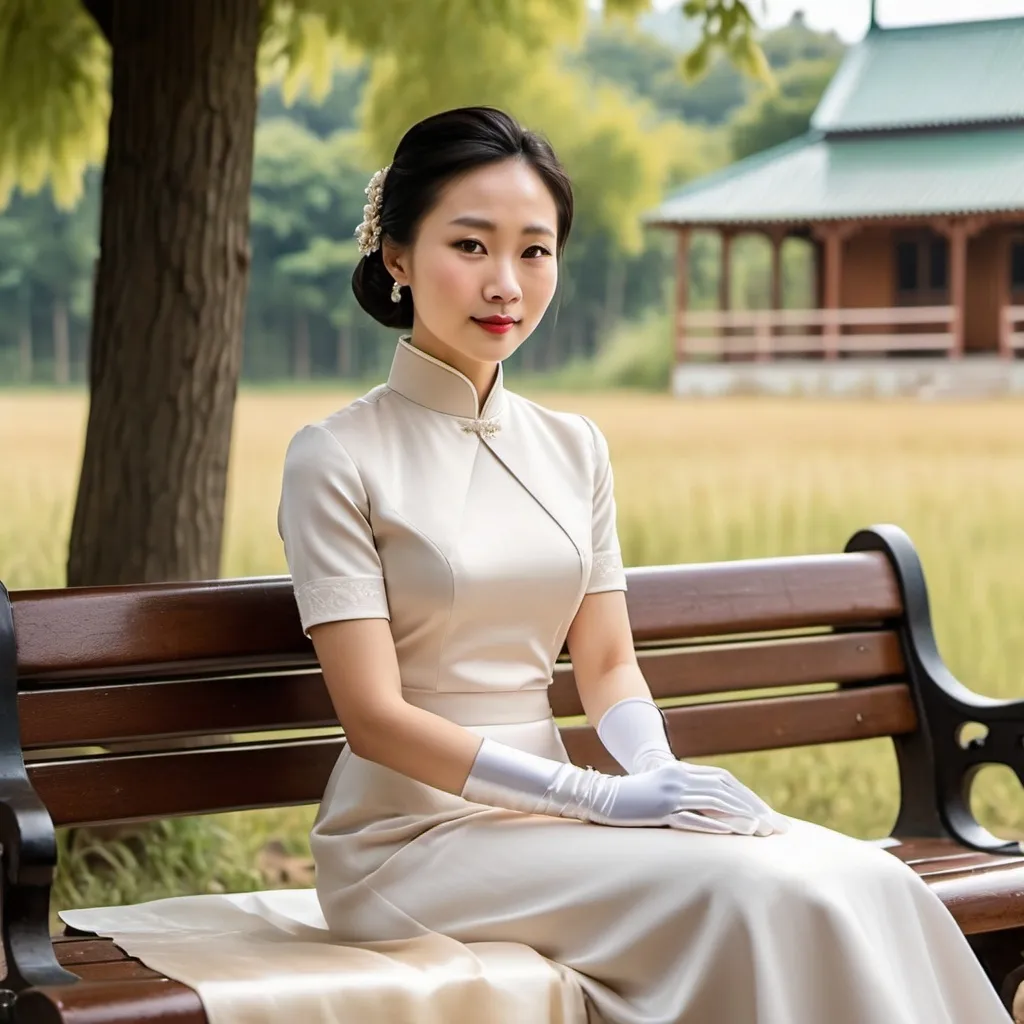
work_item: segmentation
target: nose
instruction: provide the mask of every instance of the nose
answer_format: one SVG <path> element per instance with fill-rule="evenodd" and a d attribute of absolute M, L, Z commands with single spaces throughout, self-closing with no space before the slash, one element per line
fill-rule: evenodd
<path fill-rule="evenodd" d="M 509 304 L 517 302 L 522 298 L 522 290 L 512 266 L 507 261 L 498 261 L 493 266 L 493 274 L 485 286 L 484 293 L 487 300 L 494 303 Z"/>

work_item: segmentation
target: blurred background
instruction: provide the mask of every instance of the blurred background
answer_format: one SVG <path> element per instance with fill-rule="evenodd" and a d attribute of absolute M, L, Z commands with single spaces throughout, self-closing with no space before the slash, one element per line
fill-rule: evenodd
<path fill-rule="evenodd" d="M 966 99 L 989 102 L 994 79 L 1005 102 L 998 129 L 1024 152 L 1024 45 L 1024 4 L 986 0 L 802 0 L 585 3 L 581 0 L 421 0 L 415 5 L 337 0 L 268 1 L 252 22 L 209 37 L 205 52 L 183 46 L 203 16 L 136 13 L 115 25 L 105 0 L 0 0 L 0 494 L 0 578 L 11 589 L 286 572 L 275 519 L 284 449 L 293 433 L 385 379 L 395 338 L 360 312 L 348 288 L 366 184 L 409 124 L 435 110 L 470 102 L 500 105 L 549 137 L 575 182 L 578 212 L 553 308 L 505 370 L 511 387 L 550 406 L 592 415 L 611 443 L 623 554 L 631 566 L 838 550 L 859 526 L 894 521 L 914 538 L 926 567 L 941 648 L 956 675 L 990 696 L 1024 697 L 1024 401 L 1009 388 L 912 387 L 897 394 L 747 393 L 742 385 L 699 396 L 679 389 L 681 274 L 689 313 L 719 309 L 726 277 L 729 310 L 814 309 L 824 305 L 820 238 L 799 230 L 777 252 L 764 232 L 730 238 L 727 261 L 717 224 L 692 224 L 682 264 L 677 233 L 655 223 L 671 202 L 740 161 L 803 137 L 839 65 L 855 63 L 868 35 L 945 25 L 945 55 L 973 61 Z M 164 822 L 140 866 L 137 846 L 115 843 L 62 861 L 58 907 L 310 881 L 305 835 L 311 809 Z M 896 767 L 889 741 L 718 758 L 780 809 L 866 838 L 887 834 L 897 810 Z M 1024 837 L 1024 792 L 1009 770 L 986 769 L 975 791 L 976 812 L 993 831 Z M 133 67 L 122 33 L 165 32 L 167 67 Z M 149 514 L 161 498 L 185 494 L 174 515 L 153 527 Z M 948 294 L 949 251 L 929 282 Z M 984 193 L 990 185 L 960 168 L 961 187 Z M 883 83 L 879 110 L 897 86 L 911 96 L 917 82 Z M 922 164 L 912 189 L 923 194 L 935 184 Z M 1005 225 L 1024 227 L 1024 195 Z M 988 24 L 986 45 L 971 41 L 976 24 Z M 743 203 L 772 202 L 740 188 Z M 1024 174 L 1005 178 L 1020 192 Z"/>

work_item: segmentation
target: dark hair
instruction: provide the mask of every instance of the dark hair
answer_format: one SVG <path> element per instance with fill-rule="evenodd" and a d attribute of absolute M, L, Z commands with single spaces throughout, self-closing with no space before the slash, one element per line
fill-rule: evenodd
<path fill-rule="evenodd" d="M 453 109 L 426 118 L 409 129 L 398 144 L 383 186 L 380 215 L 381 237 L 401 246 L 412 242 L 421 219 L 431 210 L 444 186 L 454 178 L 479 167 L 511 158 L 526 160 L 540 176 L 554 198 L 558 213 L 556 253 L 561 254 L 573 219 L 573 197 L 570 181 L 545 137 L 524 128 L 504 112 L 491 107 L 477 106 Z M 352 289 L 362 309 L 388 328 L 409 329 L 413 323 L 413 301 L 408 288 L 403 288 L 399 304 L 390 300 L 394 280 L 382 261 L 382 247 L 360 259 L 352 275 Z"/>

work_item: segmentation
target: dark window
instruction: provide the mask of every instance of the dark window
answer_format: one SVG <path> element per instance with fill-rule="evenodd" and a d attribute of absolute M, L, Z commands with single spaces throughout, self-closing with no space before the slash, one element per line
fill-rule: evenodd
<path fill-rule="evenodd" d="M 928 287 L 933 290 L 946 290 L 948 282 L 948 247 L 947 240 L 942 237 L 936 237 L 931 240 L 929 247 L 930 267 Z"/>
<path fill-rule="evenodd" d="M 897 272 L 897 289 L 902 292 L 909 291 L 914 291 L 918 290 L 919 268 L 919 247 L 917 241 L 902 241 L 897 244 L 896 256 Z"/>
<path fill-rule="evenodd" d="M 928 232 L 916 232 L 896 240 L 895 259 L 896 293 L 902 302 L 921 303 L 932 303 L 943 301 L 949 289 L 949 247 L 946 238 L 936 233 Z"/>
<path fill-rule="evenodd" d="M 1011 285 L 1011 289 L 1015 291 L 1024 291 L 1024 240 L 1015 240 L 1011 246 L 1010 267 Z"/>

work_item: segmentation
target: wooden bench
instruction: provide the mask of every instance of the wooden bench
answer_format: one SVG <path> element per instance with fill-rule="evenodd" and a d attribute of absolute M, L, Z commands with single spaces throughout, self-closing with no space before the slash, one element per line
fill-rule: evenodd
<path fill-rule="evenodd" d="M 57 852 L 52 828 L 317 802 L 344 740 L 339 734 L 246 740 L 246 734 L 337 725 L 309 643 L 301 633 L 288 577 L 194 583 L 0 593 L 0 786 L 0 839 L 3 851 L 2 936 L 8 971 L 4 1016 L 18 1022 L 205 1021 L 199 997 L 97 937 L 48 934 L 49 891 Z M 629 609 L 643 669 L 656 698 L 709 694 L 710 702 L 667 711 L 675 748 L 683 758 L 878 737 L 893 738 L 903 799 L 889 849 L 925 877 L 950 910 L 1008 1005 L 1024 974 L 1024 859 L 1017 844 L 997 839 L 979 826 L 970 812 L 968 785 L 981 764 L 1007 764 L 1024 780 L 1024 701 L 1000 702 L 974 695 L 952 677 L 937 653 L 921 566 L 908 537 L 895 526 L 859 531 L 840 554 L 629 569 Z M 617 771 L 589 726 L 563 726 L 564 741 L 574 762 Z M 552 708 L 559 718 L 582 714 L 569 664 L 561 663 L 551 691 Z M 147 740 L 172 753 L 104 753 L 70 756 L 68 748 Z M 736 691 L 824 684 L 831 689 L 730 701 Z M 987 726 L 985 738 L 961 741 L 965 722 Z M 236 742 L 196 746 L 194 737 L 227 735 Z"/>

